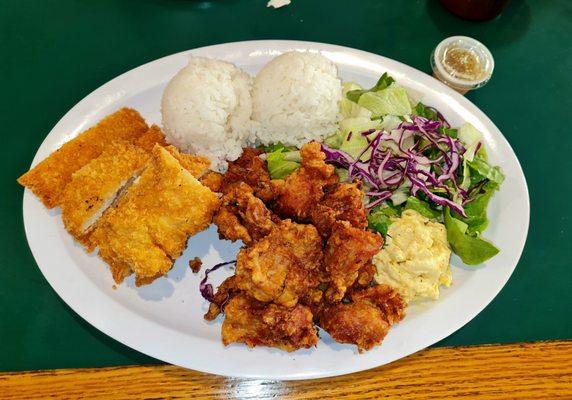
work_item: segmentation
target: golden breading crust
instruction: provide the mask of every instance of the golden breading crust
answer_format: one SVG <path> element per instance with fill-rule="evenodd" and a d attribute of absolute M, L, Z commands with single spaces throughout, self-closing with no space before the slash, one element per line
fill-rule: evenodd
<path fill-rule="evenodd" d="M 151 159 L 138 179 L 115 204 L 104 215 L 99 221 L 91 238 L 98 247 L 100 256 L 110 265 L 115 280 L 118 284 L 133 271 L 136 275 L 136 285 L 146 284 L 168 272 L 185 247 L 188 237 L 208 227 L 219 204 L 216 194 L 203 185 L 172 156 L 170 152 L 157 145 L 153 150 Z"/>
<path fill-rule="evenodd" d="M 222 326 L 222 339 L 225 346 L 235 342 L 241 342 L 250 347 L 259 346 L 267 346 L 280 348 L 286 351 L 293 351 L 303 348 L 309 348 L 315 346 L 318 340 L 317 331 L 314 325 L 312 313 L 308 307 L 298 304 L 292 307 L 286 307 L 270 303 L 263 303 L 251 298 L 244 294 L 239 294 L 231 299 L 225 308 L 225 319 Z"/>
<path fill-rule="evenodd" d="M 61 202 L 62 218 L 65 226 L 69 233 L 80 242 L 87 244 L 87 236 L 97 220 L 112 203 L 120 191 L 143 166 L 149 158 L 149 153 L 127 141 L 117 141 L 108 146 L 100 156 L 94 159 L 73 174 L 70 183 L 65 187 Z"/>
<path fill-rule="evenodd" d="M 208 170 L 210 165 L 210 161 L 207 157 L 198 155 L 193 155 L 181 153 L 175 147 L 170 145 L 164 148 L 174 157 L 178 160 L 181 165 L 191 173 L 197 179 L 203 176 Z"/>
<path fill-rule="evenodd" d="M 164 134 L 160 128 L 156 125 L 152 125 L 145 133 L 134 141 L 134 144 L 140 147 L 146 151 L 151 152 L 156 143 L 162 146 L 166 146 L 168 145 Z"/>
<path fill-rule="evenodd" d="M 63 145 L 56 151 L 18 179 L 20 184 L 32 190 L 48 208 L 52 208 L 60 204 L 65 186 L 70 182 L 73 173 L 101 154 L 108 145 L 114 141 L 119 140 L 133 141 L 145 133 L 149 127 L 137 111 L 126 108 L 122 108 L 99 122 L 97 125 L 85 131 Z"/>

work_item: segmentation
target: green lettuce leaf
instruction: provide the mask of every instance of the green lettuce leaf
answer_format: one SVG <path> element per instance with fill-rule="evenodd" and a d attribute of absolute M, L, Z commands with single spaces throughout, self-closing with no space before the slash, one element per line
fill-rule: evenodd
<path fill-rule="evenodd" d="M 433 110 L 425 106 L 422 102 L 417 103 L 417 104 L 413 110 L 413 113 L 418 116 L 420 116 L 426 118 L 430 120 L 439 121 L 439 119 L 437 114 L 438 113 Z"/>
<path fill-rule="evenodd" d="M 272 179 L 282 179 L 296 170 L 300 167 L 300 152 L 295 149 L 297 148 L 286 147 L 280 143 L 273 145 L 265 148 L 272 151 L 266 153 L 266 159 L 269 173 Z"/>
<path fill-rule="evenodd" d="M 339 123 L 339 130 L 344 133 L 343 139 L 338 148 L 354 158 L 357 158 L 363 150 L 368 144 L 366 137 L 362 136 L 361 133 L 370 129 L 379 129 L 379 121 L 373 121 L 368 118 L 359 117 L 357 118 L 347 118 Z M 369 159 L 370 151 L 363 156 Z M 349 140 L 347 140 L 350 131 L 352 134 Z"/>
<path fill-rule="evenodd" d="M 478 236 L 472 236 L 467 232 L 468 226 L 466 223 L 452 216 L 448 207 L 444 211 L 444 221 L 447 232 L 447 238 L 453 250 L 462 260 L 466 265 L 477 265 L 482 263 L 496 255 L 500 251 L 492 243 Z"/>
<path fill-rule="evenodd" d="M 342 85 L 342 99 L 340 105 L 340 112 L 343 118 L 358 117 L 364 117 L 370 119 L 372 114 L 371 112 L 365 108 L 360 106 L 355 102 L 347 98 L 347 93 L 351 91 L 357 90 L 361 90 L 363 88 L 361 86 L 355 83 L 351 82 L 344 82 Z"/>
<path fill-rule="evenodd" d="M 272 145 L 264 146 L 264 151 L 267 153 L 271 153 L 278 150 L 287 151 L 295 151 L 298 149 L 294 146 L 285 146 L 282 142 L 278 142 Z"/>
<path fill-rule="evenodd" d="M 410 196 L 407 200 L 405 204 L 405 209 L 409 209 L 414 210 L 425 217 L 431 219 L 438 219 L 442 216 L 442 211 L 433 209 L 429 204 L 429 203 L 422 200 L 416 197 Z"/>
<path fill-rule="evenodd" d="M 358 101 L 359 105 L 371 111 L 373 118 L 388 115 L 404 116 L 412 113 L 412 111 L 407 92 L 404 88 L 397 86 L 392 86 L 382 90 L 374 92 L 368 92 L 361 95 Z"/>
<path fill-rule="evenodd" d="M 385 206 L 380 206 L 373 208 L 367 216 L 368 226 L 369 228 L 378 232 L 385 238 L 387 234 L 388 229 L 392 222 L 390 218 L 392 217 L 396 217 L 400 215 L 400 209 L 387 205 Z"/>
<path fill-rule="evenodd" d="M 495 191 L 499 189 L 499 185 L 493 182 L 486 182 L 478 195 L 470 202 L 464 208 L 467 218 L 462 217 L 453 211 L 453 217 L 461 220 L 468 225 L 467 229 L 467 233 L 473 236 L 478 235 L 484 231 L 488 227 L 489 221 L 487 215 L 487 208 L 490 200 Z"/>
<path fill-rule="evenodd" d="M 360 98 L 364 93 L 371 92 L 376 92 L 385 89 L 395 82 L 393 78 L 386 73 L 384 73 L 379 79 L 374 87 L 368 90 L 358 89 L 350 90 L 345 93 L 345 97 L 351 101 L 357 103 Z"/>
<path fill-rule="evenodd" d="M 340 182 L 347 182 L 349 177 L 348 170 L 344 168 L 335 168 L 335 171 L 339 178 Z"/>
<path fill-rule="evenodd" d="M 458 138 L 458 130 L 454 128 L 447 128 L 444 126 L 442 126 L 438 128 L 438 132 L 444 135 L 449 136 L 453 138 Z"/>
<path fill-rule="evenodd" d="M 373 121 L 368 118 L 362 117 L 351 117 L 340 121 L 338 131 L 333 135 L 325 139 L 325 144 L 332 148 L 342 150 L 352 157 L 356 159 L 368 144 L 366 137 L 362 136 L 361 133 L 370 129 L 380 129 L 380 121 Z M 371 151 L 367 152 L 364 157 L 369 157 Z M 348 139 L 350 132 L 353 132 L 349 140 Z"/>
<path fill-rule="evenodd" d="M 339 129 L 336 133 L 328 137 L 324 140 L 324 142 L 327 146 L 335 149 L 339 149 L 342 144 L 342 142 L 346 139 L 347 135 L 348 134 L 340 130 Z"/>
<path fill-rule="evenodd" d="M 460 184 L 460 188 L 467 190 L 469 187 L 482 180 L 479 178 L 483 175 L 473 175 L 469 165 L 475 158 L 480 143 L 480 149 L 484 149 L 483 143 L 483 137 L 482 133 L 469 123 L 464 123 L 458 130 L 458 139 L 462 142 L 466 149 L 463 158 L 462 166 L 463 170 L 463 178 Z"/>
<path fill-rule="evenodd" d="M 500 185 L 505 179 L 504 175 L 501 171 L 500 167 L 496 166 L 493 167 L 488 164 L 489 163 L 478 154 L 472 161 L 467 161 L 467 165 L 481 176 L 495 183 Z"/>

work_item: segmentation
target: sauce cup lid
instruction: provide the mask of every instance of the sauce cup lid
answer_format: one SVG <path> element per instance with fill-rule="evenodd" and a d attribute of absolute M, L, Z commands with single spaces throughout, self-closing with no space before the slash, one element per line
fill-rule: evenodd
<path fill-rule="evenodd" d="M 431 56 L 431 64 L 434 75 L 448 85 L 463 90 L 468 90 L 478 88 L 484 86 L 491 77 L 494 69 L 494 59 L 487 47 L 480 42 L 472 38 L 465 36 L 452 36 L 441 41 L 434 50 Z"/>

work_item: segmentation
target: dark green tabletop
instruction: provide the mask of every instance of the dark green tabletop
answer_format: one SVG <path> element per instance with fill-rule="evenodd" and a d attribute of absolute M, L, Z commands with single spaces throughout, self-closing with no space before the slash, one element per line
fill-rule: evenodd
<path fill-rule="evenodd" d="M 60 300 L 38 269 L 26 242 L 22 219 L 22 189 L 14 180 L 27 169 L 39 145 L 54 124 L 79 100 L 110 79 L 141 64 L 175 52 L 211 44 L 254 39 L 296 39 L 344 45 L 380 54 L 429 72 L 428 55 L 439 41 L 450 35 L 469 35 L 487 44 L 497 61 L 494 77 L 486 87 L 467 96 L 493 120 L 511 143 L 524 168 L 531 195 L 531 224 L 526 248 L 514 275 L 496 299 L 474 320 L 438 345 L 458 345 L 572 338 L 572 211 L 572 127 L 572 0 L 514 0 L 498 19 L 482 23 L 464 21 L 447 13 L 436 0 L 397 1 L 391 0 L 294 0 L 290 6 L 277 10 L 265 8 L 266 0 L 116 0 L 81 1 L 77 0 L 4 0 L 0 9 L 0 77 L 2 92 L 0 113 L 2 132 L 0 234 L 0 371 L 71 367 L 88 367 L 157 362 L 126 347 L 92 328 Z"/>

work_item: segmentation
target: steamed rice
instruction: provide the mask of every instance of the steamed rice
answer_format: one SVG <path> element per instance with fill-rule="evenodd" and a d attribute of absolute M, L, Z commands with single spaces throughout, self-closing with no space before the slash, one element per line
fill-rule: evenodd
<path fill-rule="evenodd" d="M 341 84 L 335 64 L 320 54 L 307 52 L 289 52 L 274 58 L 261 70 L 255 79 L 252 94 L 252 116 L 254 138 L 263 144 L 281 143 L 298 146 L 312 140 L 320 141 L 335 132 L 339 114 L 339 104 L 342 94 Z"/>
<path fill-rule="evenodd" d="M 162 103 L 162 122 L 167 141 L 185 152 L 205 155 L 211 160 L 213 169 L 223 171 L 227 166 L 226 160 L 234 160 L 239 157 L 250 133 L 251 99 L 250 95 L 252 80 L 250 76 L 232 64 L 219 60 L 195 57 L 191 57 L 189 63 L 172 78 L 163 94 Z"/>
<path fill-rule="evenodd" d="M 289 52 L 273 59 L 260 71 L 253 84 L 250 76 L 234 65 L 220 60 L 192 57 L 187 65 L 172 78 L 163 94 L 162 105 L 162 119 L 167 141 L 176 146 L 182 151 L 206 156 L 212 161 L 212 168 L 222 172 L 227 168 L 227 161 L 233 161 L 240 156 L 243 147 L 262 144 L 268 145 L 279 142 L 300 147 L 311 140 L 321 141 L 335 132 L 339 116 L 339 105 L 342 95 L 341 82 L 337 75 L 337 67 L 321 54 L 305 52 Z"/>

